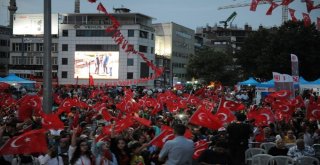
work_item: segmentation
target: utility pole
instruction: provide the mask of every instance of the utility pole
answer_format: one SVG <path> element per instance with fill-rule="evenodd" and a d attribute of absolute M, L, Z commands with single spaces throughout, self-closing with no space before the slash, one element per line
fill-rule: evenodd
<path fill-rule="evenodd" d="M 43 93 L 43 106 L 42 104 L 43 109 L 46 114 L 50 114 L 52 111 L 52 102 L 53 104 L 52 97 L 52 65 L 51 60 L 52 62 L 51 55 L 51 47 L 52 43 L 51 38 L 51 0 L 44 0 L 44 47 L 43 66 Z"/>

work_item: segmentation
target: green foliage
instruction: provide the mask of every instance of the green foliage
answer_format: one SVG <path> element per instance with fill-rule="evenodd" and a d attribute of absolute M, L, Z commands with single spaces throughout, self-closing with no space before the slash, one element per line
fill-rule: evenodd
<path fill-rule="evenodd" d="M 197 79 L 201 79 L 207 82 L 208 83 L 211 81 L 219 81 L 223 83 L 225 85 L 233 85 L 236 81 L 237 73 L 232 70 L 234 65 L 233 61 L 233 57 L 229 54 L 228 54 L 221 52 L 216 52 L 210 49 L 205 49 L 192 56 L 191 57 L 187 66 L 187 70 L 189 78 L 193 77 Z"/>
<path fill-rule="evenodd" d="M 320 63 L 320 32 L 315 29 L 315 23 L 308 27 L 304 27 L 303 22 L 297 22 L 288 21 L 285 24 L 278 28 L 268 29 L 261 29 L 251 35 L 246 39 L 240 52 L 236 56 L 238 65 L 240 65 L 244 78 L 251 76 L 267 79 L 267 80 L 272 78 L 272 72 L 277 72 L 291 74 L 291 67 L 290 54 L 294 54 L 298 56 L 299 62 L 299 71 L 301 76 L 308 80 L 314 80 L 320 77 L 320 71 L 316 68 Z"/>

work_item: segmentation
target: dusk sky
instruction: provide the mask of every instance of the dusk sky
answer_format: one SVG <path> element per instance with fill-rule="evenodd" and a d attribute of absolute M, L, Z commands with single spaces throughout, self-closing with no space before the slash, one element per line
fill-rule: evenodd
<path fill-rule="evenodd" d="M 250 25 L 255 29 L 260 25 L 266 26 L 268 27 L 281 25 L 281 6 L 280 6 L 274 10 L 272 15 L 270 16 L 265 15 L 266 12 L 270 5 L 260 5 L 257 7 L 257 11 L 253 12 L 249 10 L 250 6 L 219 10 L 217 8 L 221 6 L 240 3 L 250 3 L 251 0 L 192 0 L 101 0 L 96 2 L 102 2 L 108 11 L 112 13 L 112 8 L 124 7 L 129 8 L 131 12 L 144 14 L 154 18 L 153 23 L 158 23 L 173 22 L 195 30 L 198 27 L 208 25 L 213 26 L 217 23 L 219 26 L 223 26 L 219 22 L 227 19 L 232 12 L 236 11 L 238 15 L 236 17 L 233 22 L 233 25 L 237 25 L 238 27 L 242 27 L 246 24 Z M 43 0 L 17 0 L 17 4 L 18 8 L 17 13 L 43 13 Z M 72 13 L 74 10 L 74 0 L 52 0 L 52 13 Z M 9 15 L 7 11 L 7 5 L 9 4 L 9 0 L 0 0 L 0 25 L 8 25 L 8 19 Z M 302 19 L 302 12 L 306 12 L 306 5 L 299 0 L 296 0 L 288 6 L 288 7 L 297 10 L 295 14 L 298 19 Z M 80 13 L 97 13 L 96 7 L 99 3 L 90 3 L 86 0 L 81 0 L 81 6 Z M 312 22 L 316 22 L 317 17 L 320 17 L 320 9 L 312 10 L 310 14 Z M 316 0 L 314 4 L 319 4 L 320 0 Z M 291 19 L 290 14 L 287 18 Z"/>

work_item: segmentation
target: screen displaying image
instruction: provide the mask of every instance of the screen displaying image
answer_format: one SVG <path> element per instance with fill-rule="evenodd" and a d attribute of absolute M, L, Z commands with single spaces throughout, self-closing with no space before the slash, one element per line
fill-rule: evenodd
<path fill-rule="evenodd" d="M 74 78 L 89 78 L 89 75 L 92 75 L 94 79 L 118 79 L 119 69 L 119 52 L 113 51 L 97 51 L 93 52 L 85 51 L 77 51 L 79 52 L 75 52 L 75 71 Z"/>

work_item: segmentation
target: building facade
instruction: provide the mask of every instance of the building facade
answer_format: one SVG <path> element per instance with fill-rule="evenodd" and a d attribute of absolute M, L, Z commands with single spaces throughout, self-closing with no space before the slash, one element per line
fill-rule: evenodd
<path fill-rule="evenodd" d="M 195 42 L 194 36 L 195 34 L 194 30 L 172 22 L 168 23 L 163 23 L 153 24 L 156 33 L 155 50 L 156 54 L 159 55 L 165 56 L 169 58 L 171 63 L 171 67 L 170 70 L 171 72 L 170 81 L 172 85 L 175 82 L 186 82 L 187 68 L 186 69 L 190 55 L 195 53 L 194 50 L 195 50 L 194 46 Z"/>
<path fill-rule="evenodd" d="M 101 84 L 119 81 L 120 80 L 128 80 L 148 77 L 153 75 L 153 71 L 137 54 L 129 54 L 122 49 L 121 45 L 117 45 L 112 37 L 113 33 L 106 33 L 105 29 L 112 25 L 111 20 L 104 14 L 87 14 L 78 13 L 74 14 L 61 14 L 62 21 L 59 27 L 59 54 L 58 61 L 59 69 L 58 76 L 60 84 L 88 84 L 89 75 L 91 75 L 94 79 L 95 84 Z M 148 16 L 138 13 L 130 13 L 128 9 L 116 9 L 112 16 L 114 16 L 121 25 L 119 30 L 128 42 L 128 44 L 136 50 L 143 53 L 152 63 L 155 60 L 154 45 L 154 30 L 152 26 L 152 18 Z M 138 84 L 145 86 L 154 86 L 153 81 L 143 84 Z"/>
<path fill-rule="evenodd" d="M 8 27 L 2 26 L 0 26 L 0 77 L 4 77 L 8 75 L 9 68 L 9 64 L 10 46 L 10 37 L 12 33 L 11 34 L 12 29 Z"/>
<path fill-rule="evenodd" d="M 197 42 L 203 46 L 203 47 L 212 48 L 217 51 L 220 51 L 234 54 L 241 49 L 242 45 L 244 42 L 245 38 L 254 31 L 252 29 L 249 25 L 245 25 L 244 28 L 233 27 L 229 28 L 224 28 L 220 27 L 216 26 L 211 26 L 201 27 L 197 28 L 196 33 Z"/>
<path fill-rule="evenodd" d="M 121 45 L 117 45 L 112 37 L 114 33 L 108 33 L 104 30 L 113 24 L 110 19 L 104 14 L 91 14 L 76 13 L 72 14 L 59 14 L 59 23 L 54 23 L 52 38 L 52 78 L 60 84 L 75 84 L 84 85 L 88 84 L 89 74 L 94 78 L 95 85 L 127 80 L 144 78 L 152 76 L 154 72 L 141 57 L 136 54 L 129 54 L 122 49 Z M 9 65 L 10 73 L 14 73 L 23 78 L 31 78 L 41 82 L 43 77 L 43 34 L 41 27 L 41 18 L 35 18 L 36 14 L 30 14 L 25 17 L 32 17 L 32 23 L 28 26 L 37 28 L 26 31 L 22 27 L 24 20 L 14 22 L 14 34 L 10 39 L 10 56 Z M 130 9 L 117 9 L 112 14 L 120 23 L 120 31 L 127 41 L 129 46 L 142 53 L 153 63 L 155 59 L 154 46 L 154 30 L 152 26 L 152 18 L 148 16 L 138 13 L 129 13 Z M 151 81 L 138 85 L 145 86 L 153 86 L 155 81 Z M 15 20 L 19 20 L 19 15 L 15 15 Z"/>

